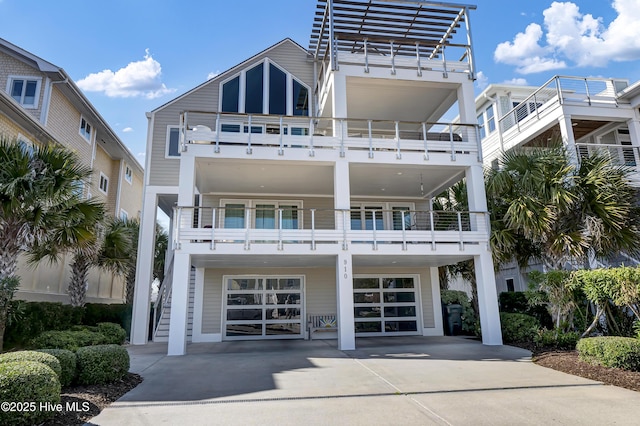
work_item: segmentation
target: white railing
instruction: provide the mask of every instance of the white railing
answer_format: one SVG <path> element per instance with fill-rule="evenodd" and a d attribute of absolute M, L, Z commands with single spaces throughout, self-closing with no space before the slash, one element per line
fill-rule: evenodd
<path fill-rule="evenodd" d="M 174 257 L 172 256 L 168 267 L 165 273 L 164 278 L 158 290 L 158 293 L 156 299 L 153 304 L 153 338 L 155 339 L 158 327 L 161 319 L 169 307 L 169 301 L 172 289 L 173 265 Z"/>
<path fill-rule="evenodd" d="M 448 153 L 454 161 L 457 154 L 475 154 L 481 162 L 481 147 L 476 124 L 459 124 L 432 122 L 413 122 L 378 120 L 266 115 L 186 111 L 181 116 L 181 147 L 185 152 L 190 144 L 200 144 L 213 145 L 213 153 L 219 153 L 226 146 L 243 146 L 250 155 L 255 147 L 266 147 L 278 150 L 281 155 L 287 150 L 307 150 L 310 156 L 314 156 L 316 150 L 323 149 L 339 150 L 342 156 L 348 151 L 367 151 L 371 159 L 379 152 L 395 152 L 399 159 L 404 152 L 422 153 L 427 160 L 432 153 Z"/>
<path fill-rule="evenodd" d="M 280 208 L 205 207 L 179 206 L 174 209 L 174 226 L 177 230 L 173 247 L 182 248 L 185 243 L 204 243 L 213 251 L 220 244 L 242 244 L 248 251 L 252 244 L 275 244 L 279 250 L 286 245 L 308 245 L 313 251 L 317 244 L 340 244 L 344 249 L 351 244 L 369 244 L 375 251 L 379 244 L 401 244 L 404 250 L 408 244 L 431 244 L 434 249 L 437 243 L 476 244 L 489 241 L 489 217 L 487 212 L 425 211 L 357 209 L 347 210 Z"/>
<path fill-rule="evenodd" d="M 516 137 L 519 133 L 535 124 L 542 117 L 559 105 L 580 105 L 608 107 L 618 107 L 617 93 L 627 85 L 626 81 L 620 80 L 597 78 L 587 78 L 560 76 L 555 76 L 497 120 L 501 141 L 501 146 L 505 146 L 510 140 Z"/>

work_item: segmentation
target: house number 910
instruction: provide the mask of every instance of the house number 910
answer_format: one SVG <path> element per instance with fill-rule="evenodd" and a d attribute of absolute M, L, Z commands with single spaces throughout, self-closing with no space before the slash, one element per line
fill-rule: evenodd
<path fill-rule="evenodd" d="M 348 268 L 348 261 L 346 260 L 344 260 L 344 278 L 347 279 L 348 277 L 348 272 L 347 274 Z"/>

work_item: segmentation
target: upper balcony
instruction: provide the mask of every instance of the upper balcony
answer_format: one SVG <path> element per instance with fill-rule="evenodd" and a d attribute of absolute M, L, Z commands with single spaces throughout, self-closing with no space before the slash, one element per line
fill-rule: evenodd
<path fill-rule="evenodd" d="M 231 147 L 241 147 L 246 155 L 251 155 L 254 148 L 269 148 L 282 155 L 293 152 L 305 152 L 312 158 L 319 151 L 331 151 L 343 157 L 349 152 L 365 153 L 370 158 L 375 158 L 377 154 L 392 153 L 395 159 L 400 160 L 404 154 L 419 154 L 423 161 L 428 161 L 433 157 L 448 162 L 455 161 L 461 157 L 473 162 L 482 161 L 481 148 L 476 125 L 455 125 L 448 123 L 414 122 L 382 120 L 352 119 L 225 113 L 186 111 L 181 116 L 181 151 L 185 152 L 191 144 L 208 145 L 212 148 L 203 152 L 202 156 L 214 156 Z"/>

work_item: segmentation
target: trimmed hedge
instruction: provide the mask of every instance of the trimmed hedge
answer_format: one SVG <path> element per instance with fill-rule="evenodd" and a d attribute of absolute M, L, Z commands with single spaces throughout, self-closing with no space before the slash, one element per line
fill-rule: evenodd
<path fill-rule="evenodd" d="M 97 332 L 103 334 L 107 339 L 107 344 L 114 344 L 121 345 L 125 342 L 127 335 L 126 331 L 118 324 L 106 322 L 98 323 L 97 328 Z"/>
<path fill-rule="evenodd" d="M 61 367 L 61 371 L 60 378 L 61 386 L 66 387 L 73 383 L 76 376 L 76 357 L 75 353 L 69 350 L 61 349 L 41 349 L 37 351 L 55 356 L 59 362 Z"/>
<path fill-rule="evenodd" d="M 25 344 L 45 331 L 54 330 L 64 330 L 69 328 L 74 325 L 82 323 L 84 312 L 84 308 L 74 307 L 60 303 L 48 302 L 27 302 L 15 300 L 11 304 L 20 305 L 21 314 L 19 320 L 15 321 L 8 325 L 5 331 L 4 340 L 6 347 L 10 347 Z"/>
<path fill-rule="evenodd" d="M 532 342 L 538 331 L 540 325 L 537 319 L 529 315 L 517 313 L 500 313 L 500 315 L 503 342 L 508 343 Z"/>
<path fill-rule="evenodd" d="M 578 341 L 576 348 L 579 354 L 579 358 L 584 361 L 594 364 L 598 364 L 607 367 L 618 368 L 631 371 L 640 371 L 640 340 L 632 338 L 611 336 L 601 336 L 599 337 L 585 338 Z"/>
<path fill-rule="evenodd" d="M 65 349 L 74 351 L 81 347 L 86 346 L 99 345 L 108 343 L 108 338 L 101 333 L 85 330 L 79 330 L 75 331 L 68 330 L 64 331 L 48 331 L 43 333 L 31 341 L 30 345 L 34 348 L 39 349 Z"/>
<path fill-rule="evenodd" d="M 61 376 L 61 365 L 57 358 L 53 355 L 36 351 L 18 351 L 14 352 L 11 352 L 0 354 L 0 363 L 4 363 L 20 361 L 30 361 L 39 362 L 48 366 L 55 372 L 59 379 Z"/>
<path fill-rule="evenodd" d="M 109 304 L 87 303 L 84 307 L 84 311 L 83 324 L 95 326 L 103 322 L 108 322 L 118 324 L 126 331 L 126 335 L 128 335 L 130 331 L 132 312 L 132 306 L 125 304 Z"/>
<path fill-rule="evenodd" d="M 546 308 L 541 305 L 537 305 L 531 306 L 528 301 L 526 292 L 501 292 L 499 295 L 499 308 L 500 312 L 515 313 L 520 313 L 530 315 L 537 319 L 542 326 L 551 329 L 554 325 L 551 317 Z"/>
<path fill-rule="evenodd" d="M 99 345 L 79 348 L 76 353 L 77 359 L 78 379 L 78 383 L 87 385 L 109 383 L 123 378 L 128 372 L 130 365 L 130 361 L 128 353 L 124 347 L 117 345 Z"/>
<path fill-rule="evenodd" d="M 14 411 L 0 410 L 0 424 L 9 425 L 27 425 L 38 424 L 54 416 L 55 410 L 39 410 L 40 403 L 47 403 L 56 404 L 60 402 L 61 385 L 55 372 L 48 366 L 39 362 L 31 361 L 14 361 L 0 364 L 0 401 L 12 403 L 34 403 L 26 410 Z"/>
<path fill-rule="evenodd" d="M 534 342 L 537 347 L 549 348 L 553 348 L 561 350 L 574 350 L 580 338 L 580 333 L 576 332 L 565 332 L 556 329 L 552 330 L 549 330 L 545 328 L 538 331 L 534 338 Z"/>

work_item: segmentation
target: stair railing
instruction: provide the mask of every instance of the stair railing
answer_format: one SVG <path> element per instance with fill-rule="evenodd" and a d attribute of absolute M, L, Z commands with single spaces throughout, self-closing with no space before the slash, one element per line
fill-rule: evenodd
<path fill-rule="evenodd" d="M 163 280 L 158 290 L 158 293 L 156 299 L 153 304 L 153 317 L 154 321 L 153 334 L 154 339 L 155 339 L 160 321 L 168 307 L 169 299 L 171 295 L 172 285 L 174 257 L 172 256 Z"/>

